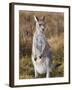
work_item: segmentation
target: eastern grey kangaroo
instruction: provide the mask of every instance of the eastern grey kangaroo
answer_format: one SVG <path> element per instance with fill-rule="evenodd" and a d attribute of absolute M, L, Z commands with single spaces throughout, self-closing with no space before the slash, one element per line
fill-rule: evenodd
<path fill-rule="evenodd" d="M 32 61 L 34 66 L 35 76 L 36 77 L 38 77 L 38 73 L 39 74 L 47 73 L 46 74 L 47 79 L 50 75 L 51 68 L 50 64 L 51 60 L 51 49 L 49 44 L 44 34 L 45 27 L 44 26 L 44 22 L 43 21 L 44 17 L 43 16 L 42 20 L 40 20 L 35 16 L 34 15 L 34 19 L 36 23 L 36 30 L 33 37 L 32 53 Z"/>

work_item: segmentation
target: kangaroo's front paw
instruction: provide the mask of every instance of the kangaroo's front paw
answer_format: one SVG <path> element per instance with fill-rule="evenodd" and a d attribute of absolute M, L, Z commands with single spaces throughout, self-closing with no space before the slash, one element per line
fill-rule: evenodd
<path fill-rule="evenodd" d="M 35 56 L 34 60 L 36 61 L 37 59 Z"/>
<path fill-rule="evenodd" d="M 40 55 L 39 57 L 41 60 L 42 56 L 42 55 Z"/>

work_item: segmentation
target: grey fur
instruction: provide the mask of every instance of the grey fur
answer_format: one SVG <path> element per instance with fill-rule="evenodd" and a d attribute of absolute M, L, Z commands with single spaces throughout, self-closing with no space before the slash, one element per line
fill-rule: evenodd
<path fill-rule="evenodd" d="M 39 21 L 34 15 L 34 18 L 36 22 L 36 30 L 33 37 L 32 53 L 32 61 L 34 66 L 35 76 L 36 77 L 38 77 L 38 73 L 42 74 L 45 73 L 46 73 L 46 74 L 47 79 L 50 75 L 51 67 L 51 56 L 52 58 L 51 53 L 51 49 L 48 42 L 47 41 L 47 40 L 44 34 L 44 22 L 43 21 Z"/>

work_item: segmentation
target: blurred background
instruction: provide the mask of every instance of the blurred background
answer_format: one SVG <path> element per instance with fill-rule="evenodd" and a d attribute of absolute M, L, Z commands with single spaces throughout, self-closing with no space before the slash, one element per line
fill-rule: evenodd
<path fill-rule="evenodd" d="M 45 24 L 45 35 L 52 49 L 52 58 L 53 62 L 51 63 L 56 64 L 61 64 L 61 66 L 57 68 L 52 70 L 50 77 L 63 77 L 64 75 L 64 13 L 48 12 L 36 12 L 28 11 L 20 10 L 19 13 L 19 79 L 27 79 L 34 78 L 34 70 L 31 58 L 32 50 L 32 43 L 33 35 L 35 31 L 35 25 L 34 16 L 38 16 L 36 17 L 41 18 L 43 16 L 45 16 L 44 22 Z M 42 75 L 40 77 L 42 78 L 46 76 Z"/>

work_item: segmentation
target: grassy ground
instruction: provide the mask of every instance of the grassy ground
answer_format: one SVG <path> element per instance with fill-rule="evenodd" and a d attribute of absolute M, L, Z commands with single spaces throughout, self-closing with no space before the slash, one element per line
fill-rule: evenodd
<path fill-rule="evenodd" d="M 34 76 L 34 74 L 33 65 L 31 61 L 31 57 L 29 56 L 24 56 L 26 57 L 22 57 L 20 61 L 20 79 L 24 79 L 33 78 Z"/>

